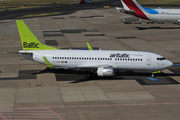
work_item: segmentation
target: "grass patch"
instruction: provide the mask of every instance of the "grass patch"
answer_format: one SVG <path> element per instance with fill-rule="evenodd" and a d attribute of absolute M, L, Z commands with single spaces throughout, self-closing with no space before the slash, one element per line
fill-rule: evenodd
<path fill-rule="evenodd" d="M 18 6 L 0 6 L 0 11 L 4 11 L 9 10 L 7 11 L 14 10 L 18 10 L 19 9 Z M 20 8 L 23 9 L 35 8 L 39 8 L 41 6 L 28 6 L 24 8 Z"/>
<path fill-rule="evenodd" d="M 46 4 L 59 3 L 72 2 L 72 0 L 10 0 L 6 1 L 0 1 L 0 4 L 4 4 L 2 3 L 9 4 Z"/>

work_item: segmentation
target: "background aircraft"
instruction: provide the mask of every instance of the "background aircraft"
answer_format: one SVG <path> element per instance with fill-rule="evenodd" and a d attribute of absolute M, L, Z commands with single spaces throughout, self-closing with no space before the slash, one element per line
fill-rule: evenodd
<path fill-rule="evenodd" d="M 80 0 L 79 3 L 81 4 L 85 4 L 88 3 L 86 4 L 92 3 L 92 0 Z"/>
<path fill-rule="evenodd" d="M 146 8 L 142 6 L 135 0 L 121 0 L 123 7 L 124 8 L 116 7 L 116 9 L 120 12 L 121 12 L 133 15 L 140 18 L 149 20 L 154 21 L 159 21 L 176 22 L 180 22 L 180 9 L 162 9 L 160 8 L 156 9 L 152 9 Z"/>
<path fill-rule="evenodd" d="M 88 44 L 88 48 L 91 49 L 91 50 L 60 50 L 53 47 L 48 46 L 41 43 L 24 22 L 23 20 L 18 20 L 16 21 L 21 41 L 23 49 L 18 52 L 24 57 L 31 60 L 44 64 L 46 64 L 49 68 L 54 69 L 71 69 L 78 70 L 89 71 L 88 77 L 89 76 L 94 75 L 95 72 L 98 76 L 115 76 L 116 72 L 115 71 L 119 69 L 121 70 L 142 71 L 158 71 L 166 68 L 172 66 L 172 62 L 166 59 L 162 56 L 154 53 L 149 52 L 137 51 L 123 51 L 101 50 L 93 50 L 92 51 L 91 46 Z"/>

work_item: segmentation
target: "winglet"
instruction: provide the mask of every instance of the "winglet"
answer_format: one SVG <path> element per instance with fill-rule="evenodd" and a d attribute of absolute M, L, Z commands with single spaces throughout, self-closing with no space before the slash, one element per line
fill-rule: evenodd
<path fill-rule="evenodd" d="M 93 49 L 90 45 L 88 41 L 87 44 L 89 50 L 93 50 Z"/>
<path fill-rule="evenodd" d="M 18 29 L 22 45 L 24 51 L 25 50 L 57 50 L 56 48 L 45 45 L 41 43 L 38 39 L 29 28 L 24 22 L 23 20 L 16 20 L 16 22 Z"/>
<path fill-rule="evenodd" d="M 49 67 L 51 69 L 57 69 L 55 67 L 51 65 L 51 64 L 47 59 L 47 58 L 43 56 L 43 58 L 48 68 Z"/>

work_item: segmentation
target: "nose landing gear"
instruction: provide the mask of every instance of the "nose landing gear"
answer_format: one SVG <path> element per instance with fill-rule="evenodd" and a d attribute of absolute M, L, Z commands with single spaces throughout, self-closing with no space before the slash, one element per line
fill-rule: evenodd
<path fill-rule="evenodd" d="M 154 81 L 158 81 L 160 80 L 156 78 L 155 79 L 154 74 L 159 73 L 161 73 L 161 71 L 156 71 L 152 72 L 152 73 L 151 77 L 147 77 L 146 79 Z"/>

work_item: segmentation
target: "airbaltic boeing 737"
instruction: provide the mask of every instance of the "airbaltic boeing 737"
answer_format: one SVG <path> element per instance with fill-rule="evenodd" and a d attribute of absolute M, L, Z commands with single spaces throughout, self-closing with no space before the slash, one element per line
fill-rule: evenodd
<path fill-rule="evenodd" d="M 180 9 L 164 9 L 158 8 L 160 9 L 152 9 L 146 8 L 142 6 L 135 0 L 121 0 L 121 2 L 123 6 L 123 8 L 116 7 L 116 9 L 120 12 L 121 12 L 133 15 L 140 18 L 145 19 L 152 21 L 157 21 L 174 22 L 180 22 Z"/>
<path fill-rule="evenodd" d="M 139 71 L 158 71 L 166 68 L 172 66 L 172 62 L 166 59 L 162 56 L 154 53 L 149 52 L 133 51 L 121 51 L 99 50 L 61 50 L 42 44 L 23 21 L 22 20 L 18 20 L 16 21 L 20 37 L 22 44 L 23 49 L 18 52 L 24 57 L 31 60 L 44 64 L 46 64 L 49 68 L 54 69 L 68 69 L 83 70 L 92 71 L 89 73 L 97 73 L 98 76 L 115 76 L 116 70 L 118 69 L 122 70 Z"/>

